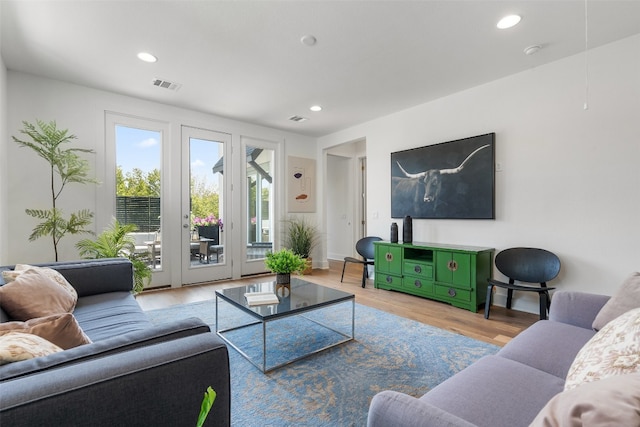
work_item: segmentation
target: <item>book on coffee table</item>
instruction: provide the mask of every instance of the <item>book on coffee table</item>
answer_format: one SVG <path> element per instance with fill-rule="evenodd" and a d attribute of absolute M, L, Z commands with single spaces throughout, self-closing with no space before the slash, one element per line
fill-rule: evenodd
<path fill-rule="evenodd" d="M 272 292 L 254 292 L 250 293 L 245 293 L 244 295 L 247 301 L 250 306 L 261 305 L 278 304 L 279 300 L 277 296 Z"/>

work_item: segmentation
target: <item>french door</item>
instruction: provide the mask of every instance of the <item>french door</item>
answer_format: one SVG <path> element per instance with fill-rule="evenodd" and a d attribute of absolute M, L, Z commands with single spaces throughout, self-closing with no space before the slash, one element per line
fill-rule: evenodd
<path fill-rule="evenodd" d="M 241 276 L 260 273 L 267 271 L 264 262 L 267 252 L 273 250 L 279 239 L 276 238 L 279 229 L 277 220 L 280 210 L 275 200 L 281 199 L 276 196 L 279 191 L 277 167 L 277 143 L 245 137 L 241 137 L 241 152 L 245 154 L 245 159 L 242 163 L 242 216 L 241 227 L 242 233 L 241 260 Z"/>
<path fill-rule="evenodd" d="M 181 280 L 182 284 L 186 284 L 232 278 L 232 268 L 233 240 L 230 236 L 233 232 L 233 218 L 231 198 L 232 164 L 230 160 L 231 148 L 231 136 L 228 134 L 184 126 L 181 130 L 182 146 L 181 227 Z"/>

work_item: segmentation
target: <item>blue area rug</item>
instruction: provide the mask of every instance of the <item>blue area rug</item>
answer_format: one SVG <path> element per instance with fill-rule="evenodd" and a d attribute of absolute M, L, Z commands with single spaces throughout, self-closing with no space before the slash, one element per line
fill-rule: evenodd
<path fill-rule="evenodd" d="M 499 347 L 357 304 L 355 310 L 355 340 L 340 345 L 264 374 L 233 349 L 229 348 L 231 373 L 232 409 L 232 425 L 240 427 L 286 426 L 365 426 L 369 404 L 374 394 L 387 389 L 400 391 L 417 397 L 483 356 L 496 353 Z M 342 337 L 305 319 L 293 317 L 268 324 L 268 365 L 276 364 L 292 353 L 307 351 Z M 146 312 L 155 324 L 181 318 L 198 317 L 215 329 L 215 301 L 207 301 Z M 351 302 L 312 312 L 312 320 L 324 322 L 341 331 L 351 334 Z M 262 330 L 254 327 L 238 330 L 232 338 L 251 356 L 261 360 L 262 348 Z M 252 318 L 221 301 L 219 319 L 221 328 L 238 325 Z M 299 339 L 304 331 L 304 341 Z"/>

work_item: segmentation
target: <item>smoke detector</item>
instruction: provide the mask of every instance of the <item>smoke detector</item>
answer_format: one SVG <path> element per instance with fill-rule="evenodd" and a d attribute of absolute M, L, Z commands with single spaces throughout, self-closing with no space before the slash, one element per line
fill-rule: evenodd
<path fill-rule="evenodd" d="M 152 81 L 152 85 L 163 88 L 175 91 L 177 91 L 182 85 L 178 83 L 168 81 L 164 79 L 156 78 L 155 77 Z"/>
<path fill-rule="evenodd" d="M 308 118 L 296 115 L 289 117 L 289 120 L 296 122 L 301 122 L 309 120 Z"/>

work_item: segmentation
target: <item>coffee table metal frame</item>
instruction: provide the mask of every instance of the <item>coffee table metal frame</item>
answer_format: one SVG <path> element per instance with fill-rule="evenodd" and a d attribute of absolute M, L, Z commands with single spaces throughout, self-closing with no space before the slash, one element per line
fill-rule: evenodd
<path fill-rule="evenodd" d="M 330 348 L 354 340 L 355 324 L 355 295 L 343 292 L 343 296 L 307 306 L 294 308 L 284 312 L 268 315 L 263 315 L 252 310 L 260 305 L 251 307 L 245 304 L 241 304 L 237 301 L 225 295 L 223 290 L 217 291 L 215 293 L 216 312 L 215 327 L 217 335 L 238 352 L 263 373 L 269 372 Z M 340 335 L 344 338 L 339 341 L 273 366 L 267 367 L 267 323 L 290 316 L 300 316 Z M 303 315 L 303 313 L 314 311 L 334 305 L 340 304 L 351 300 L 351 334 L 346 333 L 316 320 Z M 262 364 L 257 363 L 236 344 L 223 335 L 224 333 L 256 325 L 262 324 Z M 236 308 L 248 314 L 256 319 L 256 321 L 238 326 L 219 330 L 218 307 L 219 298 Z M 314 286 L 323 287 L 319 285 L 297 279 L 291 279 L 299 283 L 309 284 Z M 249 286 L 241 286 L 237 288 L 245 289 Z"/>

